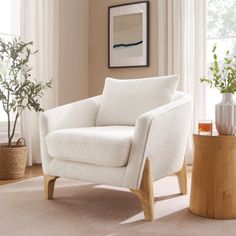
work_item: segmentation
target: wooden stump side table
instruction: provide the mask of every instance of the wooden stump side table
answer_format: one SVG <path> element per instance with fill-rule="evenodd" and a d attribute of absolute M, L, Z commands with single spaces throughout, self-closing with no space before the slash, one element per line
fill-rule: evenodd
<path fill-rule="evenodd" d="M 192 175 L 192 180 L 190 202 L 190 211 L 198 215 L 209 218 L 220 219 L 231 219 L 236 218 L 236 136 L 206 136 L 194 134 L 193 136 L 194 142 L 194 157 Z"/>

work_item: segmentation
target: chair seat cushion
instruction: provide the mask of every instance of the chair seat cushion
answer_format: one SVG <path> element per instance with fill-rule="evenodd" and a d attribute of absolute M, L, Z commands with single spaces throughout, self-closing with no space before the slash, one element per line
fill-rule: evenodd
<path fill-rule="evenodd" d="M 71 161 L 106 166 L 114 167 L 118 167 L 125 166 L 127 163 L 133 135 L 134 130 L 134 126 L 101 126 L 99 127 L 91 127 L 81 128 L 65 129 L 57 130 L 50 133 L 46 136 L 46 141 L 49 153 L 51 157 L 61 159 L 67 161 Z"/>

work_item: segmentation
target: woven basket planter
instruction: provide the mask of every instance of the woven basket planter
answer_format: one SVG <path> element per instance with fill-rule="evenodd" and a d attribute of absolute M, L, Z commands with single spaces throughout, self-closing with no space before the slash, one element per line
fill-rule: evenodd
<path fill-rule="evenodd" d="M 7 180 L 19 178 L 24 176 L 26 166 L 27 152 L 27 147 L 25 146 L 14 146 L 10 148 L 3 144 L 1 145 L 0 146 L 0 179 L 3 180 Z"/>

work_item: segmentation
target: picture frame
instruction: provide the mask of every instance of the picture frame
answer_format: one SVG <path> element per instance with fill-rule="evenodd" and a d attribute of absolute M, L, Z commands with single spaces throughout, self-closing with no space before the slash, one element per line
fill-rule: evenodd
<path fill-rule="evenodd" d="M 135 2 L 111 6 L 108 9 L 108 68 L 115 68 L 138 67 L 145 67 L 149 66 L 149 1 L 144 1 L 140 2 Z"/>

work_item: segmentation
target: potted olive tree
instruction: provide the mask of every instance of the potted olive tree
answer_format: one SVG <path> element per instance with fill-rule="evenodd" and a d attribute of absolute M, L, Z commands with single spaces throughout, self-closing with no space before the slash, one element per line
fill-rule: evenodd
<path fill-rule="evenodd" d="M 213 63 L 210 68 L 210 75 L 202 77 L 200 80 L 202 83 L 206 83 L 208 85 L 212 88 L 216 88 L 222 95 L 222 101 L 218 104 L 216 104 L 215 109 L 215 118 L 216 128 L 219 134 L 226 135 L 234 135 L 236 132 L 236 105 L 233 99 L 233 95 L 236 91 L 236 56 L 231 56 L 228 50 L 223 61 L 219 61 L 218 57 L 216 53 L 216 47 L 215 45 L 212 51 L 213 55 Z"/>
<path fill-rule="evenodd" d="M 37 112 L 43 111 L 40 104 L 40 100 L 46 88 L 51 88 L 51 81 L 44 83 L 31 78 L 31 71 L 32 69 L 29 64 L 29 60 L 31 55 L 36 53 L 36 51 L 32 51 L 33 42 L 24 42 L 17 38 L 15 38 L 10 41 L 5 41 L 0 38 L 0 104 L 7 116 L 7 132 L 8 136 L 7 143 L 0 144 L 0 179 L 13 179 L 21 177 L 24 175 L 27 155 L 27 148 L 21 138 L 17 141 L 13 143 L 17 122 L 25 109 L 33 110 Z"/>

